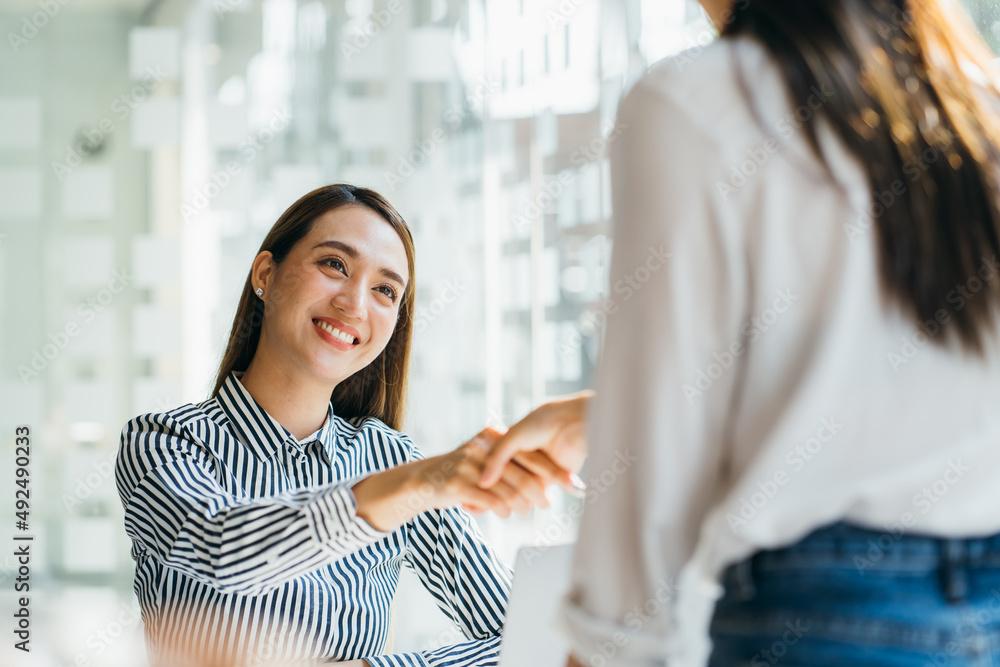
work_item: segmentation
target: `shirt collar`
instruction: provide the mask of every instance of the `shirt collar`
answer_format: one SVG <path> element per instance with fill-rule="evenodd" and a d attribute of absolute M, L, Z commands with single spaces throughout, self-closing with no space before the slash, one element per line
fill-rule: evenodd
<path fill-rule="evenodd" d="M 300 441 L 289 431 L 262 408 L 240 381 L 243 371 L 231 371 L 220 388 L 218 398 L 221 407 L 226 414 L 238 439 L 262 459 L 273 457 L 280 447 L 287 442 L 292 448 L 303 449 L 311 441 L 315 439 L 320 441 L 329 461 L 332 465 L 336 434 L 332 401 L 328 405 L 327 415 L 323 425 L 315 432 Z"/>

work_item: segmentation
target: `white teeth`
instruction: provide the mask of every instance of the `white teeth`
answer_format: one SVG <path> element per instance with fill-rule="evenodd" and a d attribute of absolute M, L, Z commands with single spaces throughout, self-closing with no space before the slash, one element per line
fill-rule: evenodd
<path fill-rule="evenodd" d="M 350 344 L 354 344 L 355 337 L 339 330 L 323 320 L 314 320 L 315 324 L 332 335 L 340 341 Z"/>

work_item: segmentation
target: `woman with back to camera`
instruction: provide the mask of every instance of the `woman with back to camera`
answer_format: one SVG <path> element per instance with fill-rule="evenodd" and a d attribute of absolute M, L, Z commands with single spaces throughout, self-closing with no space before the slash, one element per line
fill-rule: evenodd
<path fill-rule="evenodd" d="M 1000 241 L 998 88 L 990 53 L 955 0 L 702 0 L 722 39 L 655 65 L 629 93 L 618 111 L 623 133 L 611 147 L 615 245 L 610 276 L 628 275 L 645 265 L 651 248 L 673 255 L 608 320 L 606 342 L 589 419 L 590 476 L 616 477 L 585 507 L 571 586 L 563 611 L 576 662 L 585 665 L 986 665 L 1000 662 L 1000 336 L 997 329 Z M 538 441 L 498 441 L 494 461 L 536 445 L 559 459 L 574 448 L 557 448 L 559 427 L 580 417 L 573 402 L 534 417 L 551 430 Z"/>
<path fill-rule="evenodd" d="M 135 590 L 140 602 L 150 663 L 164 667 L 337 662 L 352 665 L 495 666 L 511 574 L 459 505 L 475 511 L 492 510 L 504 516 L 546 504 L 544 484 L 570 481 L 540 452 L 506 467 L 500 487 L 483 491 L 476 484 L 488 446 L 499 433 L 489 428 L 452 453 L 424 459 L 409 437 L 399 431 L 405 405 L 414 295 L 414 250 L 409 228 L 387 200 L 369 189 L 336 184 L 310 192 L 291 206 L 267 234 L 248 274 L 211 399 L 164 413 L 136 416 L 123 430 L 116 476 L 136 565 Z M 440 607 L 470 641 L 433 650 L 385 656 L 391 604 L 402 563 L 412 568 Z"/>

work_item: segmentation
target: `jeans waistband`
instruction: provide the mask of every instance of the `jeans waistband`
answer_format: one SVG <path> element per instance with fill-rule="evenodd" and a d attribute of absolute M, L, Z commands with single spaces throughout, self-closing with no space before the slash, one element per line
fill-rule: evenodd
<path fill-rule="evenodd" d="M 1000 567 L 1000 534 L 973 538 L 948 538 L 907 532 L 904 526 L 888 526 L 883 530 L 874 530 L 845 522 L 839 522 L 816 530 L 794 544 L 778 549 L 760 551 L 727 569 L 724 576 L 729 584 L 748 599 L 754 595 L 753 585 L 754 573 L 794 568 L 849 567 L 860 571 L 919 571 L 936 570 L 940 573 L 943 589 L 950 602 L 964 599 L 968 589 L 967 569 L 981 567 Z"/>

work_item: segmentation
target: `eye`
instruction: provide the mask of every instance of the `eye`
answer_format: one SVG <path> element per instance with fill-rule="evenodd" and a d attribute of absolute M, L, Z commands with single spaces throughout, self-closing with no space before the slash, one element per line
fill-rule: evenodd
<path fill-rule="evenodd" d="M 381 285 L 376 288 L 378 290 L 384 290 L 382 293 L 389 297 L 392 302 L 395 303 L 397 297 L 396 292 L 391 286 L 387 285 Z"/>
<path fill-rule="evenodd" d="M 342 261 L 338 258 L 335 257 L 331 257 L 320 260 L 320 263 L 329 266 L 334 269 L 341 272 L 346 274 L 346 269 Z"/>

